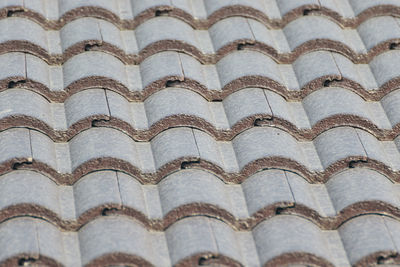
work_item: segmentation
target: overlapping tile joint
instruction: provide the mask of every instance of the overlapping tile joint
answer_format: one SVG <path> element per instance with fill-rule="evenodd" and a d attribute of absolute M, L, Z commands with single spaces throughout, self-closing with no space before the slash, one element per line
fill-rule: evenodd
<path fill-rule="evenodd" d="M 400 264 L 400 14 L 400 0 L 131 0 L 0 0 L 0 266 L 33 265 L 64 266 L 291 266 L 362 266 Z"/>

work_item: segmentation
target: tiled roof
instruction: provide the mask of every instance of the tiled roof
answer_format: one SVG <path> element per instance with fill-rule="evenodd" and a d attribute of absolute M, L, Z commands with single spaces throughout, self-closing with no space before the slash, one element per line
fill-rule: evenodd
<path fill-rule="evenodd" d="M 33 265 L 66 266 L 217 266 L 285 266 L 289 265 L 324 266 L 367 266 L 377 264 L 400 264 L 400 43 L 400 0 L 34 0 L 0 0 L 0 266 Z"/>

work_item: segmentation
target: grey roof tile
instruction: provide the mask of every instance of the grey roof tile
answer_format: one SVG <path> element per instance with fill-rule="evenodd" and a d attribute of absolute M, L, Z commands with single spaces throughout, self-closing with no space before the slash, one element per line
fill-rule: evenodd
<path fill-rule="evenodd" d="M 295 139 L 284 131 L 272 128 L 262 129 L 264 128 L 253 128 L 238 135 L 232 142 L 237 158 L 240 169 L 241 169 L 254 160 L 266 157 L 278 157 L 290 159 L 306 165 L 304 156 Z M 283 145 L 286 149 L 282 149 Z"/>
<path fill-rule="evenodd" d="M 296 252 L 299 253 L 309 253 L 325 259 L 330 260 L 329 253 L 326 246 L 326 241 L 319 228 L 310 222 L 302 218 L 282 215 L 261 223 L 253 230 L 253 234 L 261 264 L 263 265 L 277 257 L 283 254 Z M 304 240 L 308 240 L 308 242 L 304 242 Z"/>
<path fill-rule="evenodd" d="M 140 71 L 144 87 L 147 86 L 156 81 L 165 77 L 171 77 L 182 80 L 184 76 L 181 65 L 178 53 L 172 52 L 162 52 L 151 56 L 147 58 L 141 63 L 140 67 Z M 168 66 L 168 68 L 160 67 L 162 66 Z"/>
<path fill-rule="evenodd" d="M 288 44 L 286 38 L 281 30 L 271 30 L 266 27 L 261 23 L 255 20 L 250 19 L 246 19 L 250 27 L 252 34 L 253 34 L 256 41 L 260 42 L 272 47 L 281 52 L 289 52 L 288 50 L 284 50 Z"/>
<path fill-rule="evenodd" d="M 0 106 L 2 107 L 2 111 L 0 115 L 3 118 L 11 116 L 28 115 L 40 120 L 49 125 L 53 125 L 53 121 L 52 114 L 50 108 L 49 102 L 41 96 L 37 94 L 27 90 L 21 89 L 11 89 L 0 93 Z"/>
<path fill-rule="evenodd" d="M 97 76 L 109 78 L 121 83 L 127 86 L 127 79 L 124 65 L 121 61 L 114 57 L 110 55 L 104 53 L 98 52 L 85 52 L 87 53 L 80 54 L 70 59 L 63 65 L 63 69 L 64 87 L 71 85 L 73 83 L 85 78 L 93 76 Z M 75 70 L 77 69 L 81 70 L 78 72 Z M 102 63 L 107 61 L 107 64 Z"/>
<path fill-rule="evenodd" d="M 337 24 L 333 22 L 320 17 L 314 16 L 309 17 L 303 17 L 289 23 L 283 30 L 290 46 L 291 50 L 294 50 L 302 44 L 308 41 L 319 39 L 326 39 L 335 41 L 343 43 L 346 43 L 344 38 L 343 31 Z"/>
<path fill-rule="evenodd" d="M 277 82 L 281 82 L 281 76 L 277 67 L 277 64 L 269 57 L 259 53 L 247 51 L 238 51 L 230 54 L 221 59 L 216 65 L 220 80 L 223 87 L 234 80 L 246 76 L 259 76 L 271 79 Z"/>
<path fill-rule="evenodd" d="M 369 50 L 380 43 L 392 39 L 398 39 L 400 36 L 400 28 L 394 17 L 384 16 L 386 17 L 378 17 L 369 19 L 360 25 L 357 30 L 361 37 L 368 50 Z"/>
<path fill-rule="evenodd" d="M 152 44 L 162 40 L 169 40 L 180 41 L 191 45 L 197 48 L 199 48 L 194 32 L 193 28 L 184 22 L 178 19 L 166 17 L 156 17 L 145 22 L 135 29 L 135 33 L 138 44 L 139 50 L 142 50 Z"/>
<path fill-rule="evenodd" d="M 267 99 L 269 107 L 270 107 L 272 112 L 272 116 L 275 118 L 280 118 L 290 122 L 294 124 L 300 128 L 302 127 L 300 125 L 298 126 L 296 121 L 291 110 L 296 109 L 297 109 L 294 104 L 294 103 L 287 102 L 284 98 L 277 94 L 268 90 L 264 90 L 264 93 Z M 302 119 L 298 121 L 304 122 L 305 117 L 302 117 Z M 304 114 L 298 114 L 302 111 L 301 110 L 296 114 L 300 116 Z"/>
<path fill-rule="evenodd" d="M 232 17 L 219 21 L 210 27 L 209 31 L 215 50 L 217 51 L 223 47 L 237 40 L 245 40 L 254 41 L 255 37 L 252 32 L 252 30 L 248 19 L 240 17 Z"/>
<path fill-rule="evenodd" d="M 30 145 L 30 137 L 28 129 L 21 129 L 15 128 L 0 133 L 0 162 L 4 162 L 13 158 L 17 158 L 28 159 L 32 160 L 32 153 Z"/>
<path fill-rule="evenodd" d="M 357 0 L 348 0 L 352 7 L 356 16 L 370 8 L 378 7 L 380 5 L 386 5 L 399 6 L 399 3 L 395 0 L 373 0 L 369 1 Z"/>
<path fill-rule="evenodd" d="M 344 114 L 357 116 L 376 122 L 372 119 L 373 117 L 368 113 L 368 108 L 365 101 L 358 95 L 348 90 L 341 88 L 334 88 L 330 87 L 319 90 L 307 96 L 302 102 L 305 110 L 312 126 L 313 126 L 322 120 L 332 116 Z"/>
<path fill-rule="evenodd" d="M 25 58 L 26 78 L 30 79 L 44 85 L 48 88 L 50 88 L 50 75 L 48 66 L 45 61 L 34 56 L 28 55 L 26 55 Z"/>
<path fill-rule="evenodd" d="M 249 211 L 250 216 L 264 208 L 275 204 L 279 204 L 283 206 L 288 205 L 294 205 L 294 199 L 292 194 L 286 177 L 284 171 L 278 170 L 272 170 L 270 171 L 260 172 L 252 176 L 243 183 L 242 185 L 246 200 Z"/>
<path fill-rule="evenodd" d="M 357 134 L 362 144 L 366 154 L 367 154 L 368 158 L 380 161 L 390 166 L 390 163 L 383 149 L 385 149 L 384 148 L 381 143 L 375 137 L 368 133 L 364 131 L 357 129 L 356 130 Z"/>
<path fill-rule="evenodd" d="M 104 217 L 86 224 L 79 232 L 79 238 L 82 260 L 82 264 L 85 265 L 101 256 L 116 253 L 132 254 L 140 257 L 148 262 L 155 264 L 167 263 L 161 259 L 155 257 L 156 254 L 152 252 L 151 241 L 152 237 L 143 226 L 129 219 L 121 217 Z M 157 262 L 157 260 L 162 260 L 161 262 Z"/>
<path fill-rule="evenodd" d="M 130 163 L 131 164 L 136 167 L 140 167 L 139 161 L 134 141 L 130 137 L 119 131 L 107 128 L 93 128 L 79 134 L 72 139 L 69 144 L 71 156 L 71 164 L 73 171 L 82 164 L 88 161 L 103 157 L 108 157 L 120 159 Z"/>
<path fill-rule="evenodd" d="M 235 124 L 249 116 L 260 114 L 265 114 L 272 115 L 271 111 L 262 89 L 256 88 L 248 88 L 236 92 L 230 95 L 223 100 L 223 105 L 231 128 L 235 125 Z"/>
<path fill-rule="evenodd" d="M 194 170 L 184 170 L 169 176 L 158 185 L 159 189 L 160 199 L 164 216 L 173 210 L 185 205 L 193 203 L 197 203 L 210 204 L 224 209 L 228 211 L 232 210 L 229 204 L 228 197 L 223 182 L 211 174 L 202 171 Z"/>
<path fill-rule="evenodd" d="M 292 195 L 293 201 L 295 204 L 299 204 L 316 211 L 322 215 L 325 211 L 321 206 L 327 205 L 323 200 L 322 194 L 324 194 L 323 189 L 317 190 L 315 185 L 311 185 L 305 181 L 303 177 L 302 177 L 297 174 L 291 172 L 285 171 L 284 173 L 287 179 L 287 182 Z M 328 199 L 330 197 L 327 195 Z"/>
<path fill-rule="evenodd" d="M 139 211 L 148 216 L 152 219 L 152 215 L 151 211 L 154 209 L 161 208 L 159 200 L 156 199 L 157 195 L 151 195 L 154 196 L 150 201 L 145 196 L 144 192 L 145 188 L 141 186 L 139 182 L 128 175 L 120 172 L 116 172 L 116 176 L 118 184 L 119 196 L 121 204 Z M 155 202 L 157 203 L 154 205 L 149 204 L 149 202 Z M 154 207 L 152 206 L 156 206 L 152 209 L 149 207 Z"/>
<path fill-rule="evenodd" d="M 392 92 L 383 97 L 381 101 L 380 101 L 383 108 L 387 117 L 391 123 L 392 127 L 396 125 L 400 122 L 400 115 L 397 108 L 400 103 L 400 90 L 396 90 Z"/>
<path fill-rule="evenodd" d="M 367 156 L 362 144 L 354 128 L 346 127 L 342 128 L 336 128 L 326 131 L 321 134 L 314 140 L 314 144 L 318 153 L 319 157 L 324 168 L 325 168 L 337 161 L 351 156 L 358 156 L 365 157 Z"/>
<path fill-rule="evenodd" d="M 152 149 L 155 163 L 157 169 L 169 162 L 182 157 L 193 157 L 197 158 L 200 156 L 195 141 L 194 134 L 192 129 L 185 128 L 183 129 L 176 128 L 163 132 L 155 137 L 151 142 Z"/>
<path fill-rule="evenodd" d="M 185 79 L 191 79 L 201 84 L 201 85 L 205 85 L 206 83 L 205 75 L 203 72 L 202 64 L 199 61 L 192 57 L 182 53 L 178 54 L 180 61 L 180 62 Z"/>
<path fill-rule="evenodd" d="M 359 202 L 376 200 L 391 204 L 394 206 L 399 206 L 399 201 L 398 197 L 394 191 L 393 184 L 384 176 L 375 171 L 361 168 L 356 169 L 349 169 L 330 178 L 326 185 L 329 195 L 336 210 L 338 212 L 350 206 Z"/>
<path fill-rule="evenodd" d="M 398 70 L 397 70 L 396 66 L 396 62 L 398 62 L 398 58 L 400 57 L 400 53 L 397 51 L 389 51 L 375 57 L 369 64 L 371 68 L 373 74 L 376 80 L 378 85 L 381 86 L 388 82 L 390 80 L 399 76 Z"/>
<path fill-rule="evenodd" d="M 136 119 L 137 115 L 133 110 L 131 103 L 128 102 L 124 97 L 117 93 L 110 90 L 105 90 L 106 103 L 105 108 L 106 106 L 109 110 L 109 116 L 117 118 L 129 124 L 134 127 L 134 125 L 135 127 L 134 121 Z M 134 128 L 139 128 L 141 127 L 136 127 Z"/>
<path fill-rule="evenodd" d="M 300 56 L 293 64 L 293 68 L 296 74 L 300 87 L 304 86 L 311 81 L 320 77 L 331 75 L 340 77 L 340 73 L 330 52 L 319 51 L 317 52 L 313 52 Z"/>
<path fill-rule="evenodd" d="M 64 247 L 62 234 L 57 227 L 48 224 L 48 223 L 42 221 L 36 222 L 36 229 L 37 241 L 40 253 L 42 256 L 46 256 L 50 258 L 54 259 L 58 262 L 64 261 L 65 257 L 65 251 Z"/>
<path fill-rule="evenodd" d="M 8 18 L 10 19 L 0 20 L 0 41 L 1 43 L 13 40 L 20 41 L 27 41 L 36 45 L 46 50 L 48 50 L 47 42 L 47 38 L 46 31 L 39 25 L 32 21 L 28 19 L 22 18 Z"/>
<path fill-rule="evenodd" d="M 30 171 L 14 171 L 3 176 L 0 182 L 1 186 L 0 189 L 2 197 L 0 201 L 0 205 L 2 210 L 14 205 L 18 205 L 22 204 L 29 205 L 38 205 L 50 210 L 58 215 L 61 212 L 58 203 L 58 186 L 48 178 L 38 173 Z"/>
<path fill-rule="evenodd" d="M 110 116 L 109 111 L 107 106 L 107 102 L 104 90 L 100 89 L 87 89 L 89 90 L 82 91 L 75 94 L 66 100 L 64 105 L 65 109 L 65 114 L 67 126 L 70 127 L 79 121 L 87 117 L 94 116 Z"/>
<path fill-rule="evenodd" d="M 207 134 L 202 131 L 197 130 L 193 130 L 193 133 L 198 151 L 199 154 L 201 159 L 204 159 L 217 165 L 225 169 L 223 160 L 222 155 L 223 155 L 221 151 L 223 147 L 220 146 L 211 136 Z"/>
<path fill-rule="evenodd" d="M 339 228 L 339 233 L 351 264 L 354 264 L 365 256 L 378 251 L 397 251 L 392 241 L 390 233 L 384 223 L 384 219 L 380 216 L 368 215 L 370 216 L 362 216 L 351 220 Z"/>
<path fill-rule="evenodd" d="M 32 155 L 33 156 L 31 157 L 40 162 L 42 162 L 54 169 L 57 170 L 58 166 L 56 158 L 56 145 L 48 136 L 43 134 L 36 131 L 30 131 L 29 134 L 31 151 Z"/>
<path fill-rule="evenodd" d="M 229 226 L 221 222 L 203 217 L 204 218 L 190 218 L 184 219 L 176 223 L 165 231 L 172 264 L 176 264 L 180 260 L 191 255 L 199 254 L 205 252 L 214 254 L 227 256 L 240 262 L 240 253 L 235 234 Z"/>
<path fill-rule="evenodd" d="M 0 239 L 1 244 L 5 249 L 1 250 L 0 255 L 0 259 L 4 261 L 16 255 L 23 253 L 29 257 L 37 258 L 39 253 L 39 248 L 37 240 L 36 230 L 36 226 L 32 218 L 24 218 L 17 221 L 12 220 L 4 223 L 2 223 L 0 230 Z"/>
<path fill-rule="evenodd" d="M 76 213 L 77 217 L 79 217 L 86 212 L 92 209 L 101 205 L 108 204 L 108 205 L 113 204 L 118 206 L 122 205 L 121 197 L 119 189 L 119 185 L 117 179 L 116 173 L 113 171 L 108 171 L 104 172 L 98 172 L 90 174 L 79 180 L 74 186 L 74 197 L 75 201 Z M 105 191 L 108 194 L 104 194 Z"/>
<path fill-rule="evenodd" d="M 1 72 L 0 77 L 1 79 L 5 79 L 11 77 L 25 78 L 26 77 L 25 56 L 23 53 L 8 53 L 6 54 L 0 55 L 0 66 L 4 71 Z"/>
<path fill-rule="evenodd" d="M 76 44 L 83 41 L 90 40 L 95 40 L 101 42 L 102 40 L 102 36 L 99 25 L 99 20 L 91 18 L 80 18 L 69 23 L 64 26 L 60 31 L 60 35 L 63 52 L 67 49 Z"/>

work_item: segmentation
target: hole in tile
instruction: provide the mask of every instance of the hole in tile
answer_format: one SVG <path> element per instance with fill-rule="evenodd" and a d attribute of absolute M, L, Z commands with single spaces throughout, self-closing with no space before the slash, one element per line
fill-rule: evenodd
<path fill-rule="evenodd" d="M 280 207 L 279 207 L 275 209 L 275 214 L 278 215 L 285 211 L 286 208 Z"/>
<path fill-rule="evenodd" d="M 185 169 L 190 168 L 199 164 L 200 164 L 200 160 L 196 161 L 185 161 L 181 163 L 181 169 Z"/>
<path fill-rule="evenodd" d="M 218 259 L 217 258 L 217 257 L 213 255 L 208 255 L 200 257 L 198 261 L 198 265 L 201 266 L 209 265 L 210 263 L 210 261 Z"/>
<path fill-rule="evenodd" d="M 17 162 L 12 164 L 12 168 L 13 170 L 17 170 L 24 166 L 29 165 L 33 164 L 32 163 L 32 161 L 26 161 L 24 162 Z"/>
<path fill-rule="evenodd" d="M 367 163 L 367 160 L 353 160 L 349 162 L 348 167 L 351 168 L 355 168 L 361 166 L 366 163 Z"/>
<path fill-rule="evenodd" d="M 165 16 L 169 14 L 170 10 L 156 10 L 155 15 L 156 16 Z"/>
<path fill-rule="evenodd" d="M 391 264 L 395 263 L 394 259 L 398 257 L 398 255 L 399 254 L 395 253 L 393 254 L 382 256 L 377 257 L 377 264 Z"/>
<path fill-rule="evenodd" d="M 272 120 L 273 122 L 273 117 L 266 117 L 264 118 L 258 118 L 254 120 L 254 126 L 262 126 L 269 125 Z"/>
<path fill-rule="evenodd" d="M 335 79 L 328 79 L 324 81 L 323 86 L 325 87 L 329 87 L 332 83 L 336 82 L 340 82 L 343 80 L 341 79 L 337 79 L 333 78 Z"/>
<path fill-rule="evenodd" d="M 178 86 L 181 82 L 182 81 L 176 80 L 168 80 L 165 85 L 167 87 L 173 87 Z"/>
<path fill-rule="evenodd" d="M 392 43 L 389 45 L 389 49 L 392 50 L 400 49 L 400 43 Z"/>
<path fill-rule="evenodd" d="M 303 16 L 306 16 L 312 13 L 313 12 L 319 11 L 320 10 L 315 8 L 313 9 L 304 9 L 303 12 Z"/>
<path fill-rule="evenodd" d="M 18 266 L 28 266 L 32 264 L 36 261 L 34 258 L 30 258 L 30 257 L 28 258 L 22 258 L 18 260 Z"/>
<path fill-rule="evenodd" d="M 7 17 L 11 17 L 24 12 L 24 10 L 22 9 L 17 9 L 13 10 L 8 10 L 7 13 Z"/>
<path fill-rule="evenodd" d="M 24 80 L 20 80 L 18 81 L 11 81 L 9 82 L 7 87 L 9 88 L 13 88 L 18 87 L 18 86 L 26 83 L 28 81 Z"/>
<path fill-rule="evenodd" d="M 91 126 L 94 127 L 98 127 L 103 126 L 101 125 L 109 121 L 108 119 L 94 119 L 93 121 L 92 119 Z"/>
<path fill-rule="evenodd" d="M 293 203 L 288 203 L 290 204 L 286 204 L 288 205 L 286 206 L 277 207 L 275 210 L 275 214 L 278 215 L 283 213 L 290 209 L 295 207 L 295 204 Z"/>
<path fill-rule="evenodd" d="M 245 50 L 243 49 L 254 47 L 254 45 L 255 44 L 251 43 L 245 42 L 247 43 L 241 43 L 237 45 L 237 50 Z"/>
<path fill-rule="evenodd" d="M 84 48 L 85 51 L 90 51 L 100 47 L 101 45 L 102 44 L 94 43 L 92 44 L 86 44 Z"/>
<path fill-rule="evenodd" d="M 102 216 L 107 216 L 111 215 L 119 210 L 116 208 L 104 208 L 102 211 Z"/>

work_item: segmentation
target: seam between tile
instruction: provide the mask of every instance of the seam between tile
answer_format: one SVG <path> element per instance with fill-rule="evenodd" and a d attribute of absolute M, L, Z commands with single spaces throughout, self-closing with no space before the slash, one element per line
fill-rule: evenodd
<path fill-rule="evenodd" d="M 26 53 L 24 53 L 24 78 L 27 79 L 28 79 L 27 75 L 28 77 L 27 68 L 27 62 Z"/>
<path fill-rule="evenodd" d="M 206 218 L 207 222 L 211 232 L 212 240 L 215 246 L 217 252 L 220 253 L 220 251 L 217 240 L 216 239 L 214 230 L 211 224 L 211 223 L 210 219 Z"/>
<path fill-rule="evenodd" d="M 118 171 L 115 171 L 115 174 L 118 188 L 119 196 L 120 204 L 120 208 L 122 208 L 123 204 L 122 196 L 120 187 L 120 183 L 118 173 Z"/>
<path fill-rule="evenodd" d="M 101 43 L 105 42 L 104 41 L 103 36 L 101 29 L 100 23 L 101 22 L 97 21 L 97 26 L 99 34 L 101 39 Z M 120 36 L 121 34 L 121 29 L 119 32 Z M 117 2 L 118 4 L 118 1 Z"/>
<path fill-rule="evenodd" d="M 293 201 L 293 205 L 296 205 L 296 201 L 297 202 L 294 195 L 292 188 L 288 179 L 287 174 L 285 170 L 283 170 L 284 176 L 285 176 L 285 180 L 289 188 L 292 198 Z"/>
<path fill-rule="evenodd" d="M 388 233 L 390 237 L 391 241 L 393 245 L 397 252 L 398 251 L 399 251 L 398 247 L 397 247 L 395 242 L 394 241 L 392 234 L 386 222 L 386 219 L 382 216 L 381 218 L 385 226 L 386 230 Z"/>
<path fill-rule="evenodd" d="M 177 52 L 178 59 L 180 68 L 183 76 L 183 82 L 185 79 L 185 74 L 182 62 L 180 55 L 180 54 L 181 53 Z"/>
<path fill-rule="evenodd" d="M 245 20 L 248 26 L 252 36 L 253 40 L 256 41 L 256 38 L 251 26 L 248 20 L 248 18 L 245 18 Z"/>
<path fill-rule="evenodd" d="M 400 19 L 396 17 L 391 17 L 395 22 L 395 23 L 398 27 L 399 31 L 400 29 L 400 22 L 398 20 Z"/>
<path fill-rule="evenodd" d="M 34 255 L 37 257 L 38 260 L 40 257 L 40 248 L 39 233 L 37 224 L 40 222 L 36 221 L 35 221 L 34 225 L 35 229 L 35 235 L 37 250 L 38 255 Z"/>
<path fill-rule="evenodd" d="M 354 128 L 352 128 L 355 132 L 360 143 L 361 144 L 365 154 L 367 158 L 369 157 L 364 145 L 359 135 L 358 131 Z"/>
<path fill-rule="evenodd" d="M 27 160 L 32 161 L 33 161 L 33 155 L 32 140 L 31 131 L 29 128 L 28 131 L 29 142 L 30 150 L 30 159 Z"/>
<path fill-rule="evenodd" d="M 195 144 L 196 147 L 199 160 L 201 159 L 201 156 L 198 144 L 196 138 L 194 131 L 194 130 L 195 129 L 191 128 L 190 127 L 192 134 Z"/>
<path fill-rule="evenodd" d="M 197 19 L 196 16 L 196 14 L 195 9 L 194 9 L 192 0 L 188 0 L 190 1 L 187 1 L 187 3 L 189 7 L 190 11 L 191 10 L 193 18 L 196 19 Z M 171 1 L 173 0 L 169 0 Z"/>
<path fill-rule="evenodd" d="M 338 71 L 340 75 L 340 79 L 343 79 L 343 75 L 336 61 L 333 53 L 331 52 L 328 53 L 330 54 L 333 61 L 336 67 L 336 68 Z"/>
<path fill-rule="evenodd" d="M 110 107 L 107 93 L 107 89 L 103 89 L 104 91 L 106 103 L 108 112 L 108 114 L 110 117 L 111 120 L 111 111 Z"/>
<path fill-rule="evenodd" d="M 270 104 L 267 96 L 265 92 L 265 89 L 262 89 L 263 94 L 265 98 L 267 104 L 271 112 L 272 118 L 276 117 L 274 115 L 274 113 Z"/>

